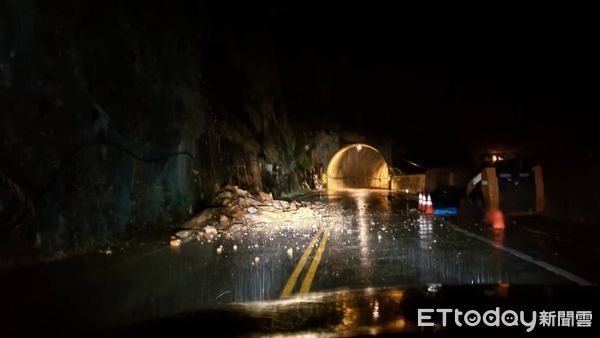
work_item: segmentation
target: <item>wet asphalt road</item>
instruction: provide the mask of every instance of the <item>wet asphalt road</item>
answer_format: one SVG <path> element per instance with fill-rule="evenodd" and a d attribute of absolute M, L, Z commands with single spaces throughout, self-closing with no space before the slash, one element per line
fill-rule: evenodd
<path fill-rule="evenodd" d="M 400 195 L 390 199 L 387 191 L 367 190 L 331 191 L 310 199 L 324 203 L 317 217 L 303 225 L 291 224 L 275 227 L 266 226 L 246 229 L 234 236 L 216 238 L 209 243 L 192 240 L 175 249 L 157 241 L 119 251 L 110 256 L 96 254 L 44 265 L 35 269 L 27 269 L 11 274 L 3 271 L 2 278 L 10 284 L 11 294 L 3 295 L 13 307 L 7 318 L 19 326 L 37 326 L 61 327 L 65 319 L 82 327 L 107 327 L 126 324 L 227 303 L 275 299 L 304 292 L 409 285 L 442 284 L 569 284 L 573 281 L 460 231 L 444 220 L 409 210 L 412 203 Z M 490 241 L 502 242 L 502 233 Z"/>

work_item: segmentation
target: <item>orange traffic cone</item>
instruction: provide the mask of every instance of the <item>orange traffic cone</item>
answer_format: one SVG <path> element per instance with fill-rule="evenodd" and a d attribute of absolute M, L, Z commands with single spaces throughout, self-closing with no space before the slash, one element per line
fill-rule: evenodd
<path fill-rule="evenodd" d="M 489 211 L 488 212 L 486 216 L 487 221 L 492 224 L 492 228 L 495 229 L 504 229 L 505 227 L 504 217 L 502 212 L 498 209 L 493 209 Z"/>
<path fill-rule="evenodd" d="M 502 212 L 500 210 L 496 210 L 493 215 L 492 220 L 493 220 L 492 225 L 493 228 L 496 229 L 504 229 L 505 227 L 504 217 Z"/>
<path fill-rule="evenodd" d="M 427 214 L 433 214 L 434 212 L 433 206 L 432 202 L 431 197 L 428 193 L 427 195 L 426 201 L 425 212 Z"/>

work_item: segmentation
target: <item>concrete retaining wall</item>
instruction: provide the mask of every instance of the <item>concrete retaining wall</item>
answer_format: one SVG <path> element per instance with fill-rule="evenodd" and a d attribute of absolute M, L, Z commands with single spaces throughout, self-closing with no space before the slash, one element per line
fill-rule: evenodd
<path fill-rule="evenodd" d="M 391 189 L 395 191 L 399 191 L 411 193 L 417 193 L 423 191 L 425 188 L 426 178 L 426 174 L 415 174 L 413 175 L 407 175 L 393 176 L 391 179 Z"/>
<path fill-rule="evenodd" d="M 442 167 L 428 170 L 426 173 L 426 180 L 425 191 L 432 192 L 438 188 L 447 186 L 466 187 L 466 186 L 473 175 L 473 170 L 465 167 Z"/>

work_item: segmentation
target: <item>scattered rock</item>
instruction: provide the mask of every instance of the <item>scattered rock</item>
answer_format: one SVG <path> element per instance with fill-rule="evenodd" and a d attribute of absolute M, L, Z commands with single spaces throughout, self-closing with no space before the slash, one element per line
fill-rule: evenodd
<path fill-rule="evenodd" d="M 208 225 L 210 226 L 204 226 L 204 232 L 208 235 L 216 235 L 217 233 L 217 229 L 213 226 Z"/>
<path fill-rule="evenodd" d="M 112 255 L 113 252 L 112 251 L 110 247 L 109 247 L 105 250 L 104 254 L 105 252 L 105 255 L 110 255 L 108 256 Z"/>
<path fill-rule="evenodd" d="M 171 247 L 179 247 L 181 244 L 181 240 L 179 239 L 172 239 L 170 242 Z"/>
<path fill-rule="evenodd" d="M 232 216 L 234 219 L 238 219 L 238 220 L 243 218 L 244 216 L 244 212 L 241 210 L 239 210 L 237 211 L 232 214 Z"/>
<path fill-rule="evenodd" d="M 278 210 L 288 210 L 290 207 L 289 203 L 285 201 L 274 200 L 273 202 L 272 200 L 272 206 Z"/>
<path fill-rule="evenodd" d="M 246 220 L 255 223 L 275 222 L 276 221 L 281 220 L 276 212 L 264 211 L 263 213 L 259 214 L 247 214 L 245 217 Z"/>
<path fill-rule="evenodd" d="M 277 212 L 283 210 L 278 208 L 274 206 L 269 204 L 270 205 L 262 205 L 258 206 L 258 207 L 260 211 L 273 212 Z"/>
<path fill-rule="evenodd" d="M 267 194 L 263 192 L 259 192 L 259 196 L 258 196 L 260 201 L 263 202 L 268 202 L 273 201 L 273 198 L 271 194 Z"/>
<path fill-rule="evenodd" d="M 235 196 L 236 195 L 232 192 L 228 190 L 226 190 L 219 193 L 214 197 L 212 202 L 213 202 L 214 205 L 223 205 L 223 201 L 233 199 Z"/>
<path fill-rule="evenodd" d="M 244 213 L 242 209 L 239 206 L 235 205 L 231 208 L 230 209 L 230 214 L 232 218 L 236 219 L 240 219 L 244 217 Z"/>
<path fill-rule="evenodd" d="M 235 223 L 228 229 L 229 233 L 234 235 L 238 236 L 241 234 L 242 234 L 243 227 L 243 223 Z"/>
<path fill-rule="evenodd" d="M 224 214 L 221 214 L 219 220 L 219 225 L 222 227 L 226 227 L 230 225 L 230 221 L 228 217 Z"/>
<path fill-rule="evenodd" d="M 272 195 L 260 192 L 255 197 L 247 191 L 233 185 L 227 185 L 216 194 L 212 201 L 213 207 L 204 210 L 182 225 L 182 230 L 178 231 L 172 239 L 180 241 L 177 246 L 184 242 L 194 239 L 201 241 L 205 240 L 210 243 L 214 236 L 218 236 L 219 232 L 236 233 L 239 239 L 246 233 L 242 231 L 246 225 L 250 226 L 262 224 L 279 224 L 283 225 L 296 224 L 309 225 L 315 222 L 315 217 L 323 217 L 324 203 L 310 203 L 298 201 L 289 202 L 280 200 L 273 200 Z"/>
<path fill-rule="evenodd" d="M 199 214 L 190 220 L 183 224 L 182 228 L 187 229 L 196 229 L 200 228 L 217 215 L 219 214 L 219 208 L 209 208 L 204 210 Z"/>
<path fill-rule="evenodd" d="M 238 201 L 239 206 L 243 208 L 247 208 L 261 204 L 261 202 L 250 197 L 246 197 L 244 198 L 240 198 Z"/>
<path fill-rule="evenodd" d="M 235 191 L 237 195 L 244 197 L 250 197 L 250 195 L 247 191 L 236 187 Z"/>
<path fill-rule="evenodd" d="M 222 189 L 225 191 L 233 192 L 234 193 L 239 189 L 238 186 L 229 184 L 227 185 Z"/>
<path fill-rule="evenodd" d="M 191 236 L 192 232 L 188 230 L 182 230 L 180 231 L 179 231 L 175 234 L 177 238 L 183 239 L 187 238 Z"/>

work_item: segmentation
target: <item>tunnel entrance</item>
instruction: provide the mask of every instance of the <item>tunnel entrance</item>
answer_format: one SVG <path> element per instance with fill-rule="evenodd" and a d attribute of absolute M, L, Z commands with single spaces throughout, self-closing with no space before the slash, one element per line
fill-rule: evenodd
<path fill-rule="evenodd" d="M 384 158 L 376 148 L 365 144 L 351 144 L 339 150 L 331 159 L 327 168 L 327 188 L 332 189 L 355 188 L 374 188 L 389 189 L 390 179 L 387 163 Z"/>

